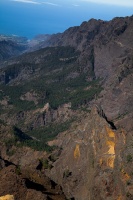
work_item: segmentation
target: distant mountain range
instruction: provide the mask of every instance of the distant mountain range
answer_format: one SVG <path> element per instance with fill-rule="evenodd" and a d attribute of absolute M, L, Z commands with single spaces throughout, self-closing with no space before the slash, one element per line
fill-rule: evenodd
<path fill-rule="evenodd" d="M 25 50 L 27 49 L 27 39 L 23 37 L 13 36 L 15 35 L 10 36 L 0 35 L 0 61 L 4 61 L 12 57 L 16 56 L 20 54 Z"/>
<path fill-rule="evenodd" d="M 29 40 L 29 39 L 25 37 L 21 37 L 14 35 L 0 35 L 0 61 L 4 61 L 11 58 L 15 57 L 25 52 L 26 51 L 34 51 L 34 49 L 39 48 L 40 43 L 44 42 L 51 37 L 47 34 L 41 34 L 36 36 L 31 40 Z"/>

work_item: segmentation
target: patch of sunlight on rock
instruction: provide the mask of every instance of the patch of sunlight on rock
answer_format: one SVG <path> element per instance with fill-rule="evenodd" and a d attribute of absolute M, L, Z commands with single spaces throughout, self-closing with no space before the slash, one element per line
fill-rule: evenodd
<path fill-rule="evenodd" d="M 7 195 L 6 196 L 2 196 L 1 195 L 0 200 L 14 200 L 14 196 L 12 195 Z"/>
<path fill-rule="evenodd" d="M 126 173 L 124 169 L 121 170 L 122 175 L 122 179 L 123 181 L 127 181 L 131 178 L 128 174 L 127 171 Z"/>
<path fill-rule="evenodd" d="M 115 148 L 114 150 L 115 144 L 113 141 L 107 141 L 106 144 L 107 145 L 109 149 L 107 153 L 110 154 L 115 154 Z"/>
<path fill-rule="evenodd" d="M 111 128 L 110 130 L 110 128 L 106 126 L 106 130 L 108 134 L 109 137 L 114 138 L 115 138 L 115 134 L 112 130 Z"/>
<path fill-rule="evenodd" d="M 76 147 L 74 151 L 74 158 L 76 159 L 80 157 L 80 153 L 79 144 L 76 144 Z"/>
<path fill-rule="evenodd" d="M 118 196 L 117 200 L 122 200 L 122 196 L 120 196 L 122 195 Z"/>
<path fill-rule="evenodd" d="M 107 167 L 114 168 L 114 165 L 115 155 L 111 155 L 111 156 L 100 158 L 99 163 L 100 167 L 101 166 L 106 164 Z"/>
<path fill-rule="evenodd" d="M 114 165 L 115 155 L 108 157 L 107 162 L 107 166 L 112 167 L 110 168 L 114 168 Z"/>

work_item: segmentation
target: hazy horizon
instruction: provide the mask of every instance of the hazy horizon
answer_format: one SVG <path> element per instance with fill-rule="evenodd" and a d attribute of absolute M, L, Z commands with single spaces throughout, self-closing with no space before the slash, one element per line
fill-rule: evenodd
<path fill-rule="evenodd" d="M 74 26 L 79 26 L 83 21 L 87 21 L 92 18 L 104 20 L 108 21 L 115 17 L 120 17 L 131 16 L 133 13 L 133 2 L 130 0 L 127 1 L 123 0 L 117 0 L 117 2 L 113 0 L 112 1 L 98 0 L 63 0 L 65 1 L 59 0 L 46 0 L 48 1 L 42 0 L 0 0 L 0 22 L 1 26 L 0 30 L 0 34 L 5 34 L 10 35 L 12 34 L 20 36 L 24 36 L 28 38 L 31 38 L 39 34 L 51 34 L 65 31 L 68 28 Z"/>

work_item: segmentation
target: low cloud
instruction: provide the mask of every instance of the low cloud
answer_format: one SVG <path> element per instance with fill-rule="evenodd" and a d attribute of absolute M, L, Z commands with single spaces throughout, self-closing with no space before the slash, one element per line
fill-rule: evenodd
<path fill-rule="evenodd" d="M 16 2 L 24 3 L 37 4 L 42 4 L 38 2 L 37 1 L 27 0 L 26 0 L 10 0 Z"/>
<path fill-rule="evenodd" d="M 49 2 L 43 2 L 41 3 L 53 6 L 61 6 L 61 5 Z"/>
<path fill-rule="evenodd" d="M 55 3 L 49 2 L 43 2 L 39 0 L 10 0 L 10 1 L 24 3 L 35 4 L 39 4 L 40 5 L 44 4 L 52 6 L 57 6 L 61 7 L 61 5 Z"/>

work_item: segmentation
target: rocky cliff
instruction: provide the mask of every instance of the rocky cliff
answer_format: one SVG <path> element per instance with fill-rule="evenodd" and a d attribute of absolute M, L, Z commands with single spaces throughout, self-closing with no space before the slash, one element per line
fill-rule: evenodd
<path fill-rule="evenodd" d="M 103 117 L 99 116 L 98 112 L 96 107 L 92 109 L 91 113 L 81 116 L 79 122 L 75 123 L 70 131 L 60 135 L 58 137 L 54 144 L 59 145 L 63 150 L 58 160 L 54 163 L 49 175 L 51 177 L 62 186 L 66 195 L 70 198 L 74 198 L 80 200 L 84 200 L 93 199 L 97 200 L 110 199 L 132 199 L 133 192 L 132 187 L 132 169 L 131 165 L 132 161 L 128 158 L 132 156 L 132 136 L 131 138 L 132 132 L 126 132 L 124 129 L 120 128 L 117 129 L 112 127 Z"/>

